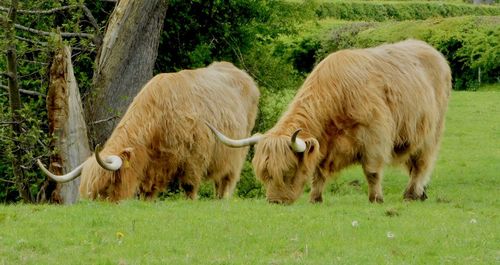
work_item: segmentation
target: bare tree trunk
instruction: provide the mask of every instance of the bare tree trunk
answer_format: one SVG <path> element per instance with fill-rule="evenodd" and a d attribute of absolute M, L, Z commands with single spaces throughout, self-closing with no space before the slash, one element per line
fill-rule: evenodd
<path fill-rule="evenodd" d="M 493 2 L 493 0 L 473 0 L 473 4 L 484 4 L 482 3 L 487 4 L 492 4 Z"/>
<path fill-rule="evenodd" d="M 120 0 L 111 15 L 101 50 L 96 59 L 96 69 L 94 73 L 93 86 L 95 90 L 86 105 L 86 110 L 92 139 L 97 143 L 102 143 L 106 140 L 134 97 L 141 88 L 152 76 L 162 27 L 168 4 L 166 0 Z"/>
<path fill-rule="evenodd" d="M 52 145 L 57 151 L 56 155 L 51 156 L 50 170 L 57 174 L 64 174 L 72 170 L 86 160 L 91 154 L 88 143 L 87 130 L 83 114 L 83 110 L 77 83 L 74 74 L 71 59 L 71 52 L 70 47 L 61 45 L 61 48 L 54 58 L 50 71 L 50 83 L 47 98 L 47 106 L 49 122 L 49 132 L 54 138 Z M 68 204 L 74 203 L 78 200 L 80 177 L 70 182 L 62 184 L 60 182 L 50 196 L 50 201 Z"/>
<path fill-rule="evenodd" d="M 11 147 L 13 155 L 12 166 L 13 166 L 14 182 L 24 202 L 33 202 L 33 197 L 29 188 L 29 182 L 27 181 L 21 166 L 22 158 L 22 150 L 19 146 L 18 142 L 18 138 L 22 133 L 22 129 L 21 125 L 22 121 L 19 111 L 21 108 L 21 104 L 17 72 L 17 62 L 15 36 L 15 32 L 14 25 L 16 20 L 18 1 L 16 0 L 11 0 L 11 7 L 8 14 L 8 20 L 6 23 L 6 31 L 7 49 L 6 53 L 7 59 L 7 71 L 10 107 L 12 116 L 13 142 Z"/>

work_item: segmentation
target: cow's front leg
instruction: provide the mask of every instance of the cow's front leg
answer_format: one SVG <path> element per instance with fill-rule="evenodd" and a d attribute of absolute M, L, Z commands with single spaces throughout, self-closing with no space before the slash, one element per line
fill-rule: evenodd
<path fill-rule="evenodd" d="M 180 178 L 181 186 L 185 193 L 187 198 L 193 200 L 197 199 L 199 187 L 200 187 L 202 173 L 197 170 L 193 169 L 193 167 L 187 166 L 185 169 L 185 175 Z"/>
<path fill-rule="evenodd" d="M 320 203 L 324 200 L 322 198 L 322 194 L 326 181 L 326 175 L 320 170 L 322 169 L 317 168 L 313 176 L 312 181 L 312 188 L 310 196 L 310 202 L 313 203 Z"/>
<path fill-rule="evenodd" d="M 368 183 L 368 193 L 369 201 L 372 202 L 382 203 L 384 200 L 383 201 L 382 185 L 381 185 L 383 174 L 382 166 L 375 167 L 371 167 L 367 165 L 363 164 L 363 167 L 364 173 Z"/>

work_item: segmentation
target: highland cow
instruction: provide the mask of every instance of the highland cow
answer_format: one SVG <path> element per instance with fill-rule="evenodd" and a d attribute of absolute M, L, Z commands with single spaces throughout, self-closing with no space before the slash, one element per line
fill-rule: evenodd
<path fill-rule="evenodd" d="M 342 50 L 331 54 L 317 65 L 305 81 L 286 111 L 274 127 L 262 135 L 257 134 L 248 139 L 234 140 L 223 135 L 216 129 L 217 125 L 209 125 L 218 138 L 230 146 L 237 147 L 256 144 L 254 157 L 252 162 L 257 178 L 265 185 L 267 198 L 270 202 L 292 203 L 300 196 L 307 179 L 311 178 L 310 202 L 321 202 L 323 188 L 328 177 L 353 164 L 360 163 L 368 183 L 368 197 L 370 202 L 384 202 L 381 181 L 384 166 L 388 164 L 404 164 L 409 173 L 410 179 L 403 197 L 412 200 L 427 198 L 425 190 L 435 163 L 445 120 L 445 114 L 451 89 L 451 71 L 444 56 L 423 41 L 409 40 L 397 43 L 382 45 L 374 48 Z"/>
<path fill-rule="evenodd" d="M 214 180 L 217 197 L 221 198 L 231 196 L 239 177 L 248 148 L 233 149 L 221 144 L 203 123 L 207 121 L 228 132 L 233 137 L 241 138 L 249 136 L 256 120 L 259 91 L 251 77 L 228 62 L 216 62 L 205 68 L 157 75 L 148 82 L 136 96 L 121 120 L 102 149 L 98 145 L 94 156 L 89 157 L 85 162 L 68 174 L 61 176 L 52 175 L 38 160 L 39 165 L 46 174 L 56 181 L 65 182 L 81 175 L 80 198 L 99 199 L 114 201 L 130 198 L 139 195 L 145 198 L 153 198 L 173 180 L 178 180 L 187 197 L 192 199 L 196 198 L 200 183 L 203 179 Z"/>

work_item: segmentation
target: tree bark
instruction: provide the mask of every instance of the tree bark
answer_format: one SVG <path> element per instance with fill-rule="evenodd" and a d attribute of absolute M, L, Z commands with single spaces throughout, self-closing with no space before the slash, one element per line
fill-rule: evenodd
<path fill-rule="evenodd" d="M 23 201 L 27 203 L 33 201 L 33 197 L 30 191 L 28 182 L 21 166 L 23 150 L 19 148 L 18 138 L 22 133 L 22 118 L 19 112 L 21 108 L 21 104 L 17 71 L 17 61 L 15 37 L 15 30 L 14 26 L 16 21 L 18 1 L 16 0 L 12 0 L 10 9 L 8 15 L 8 20 L 5 25 L 6 29 L 6 33 L 7 49 L 6 53 L 7 61 L 7 70 L 9 94 L 9 99 L 12 121 L 13 142 L 11 148 L 13 156 L 12 164 L 15 184 Z"/>
<path fill-rule="evenodd" d="M 71 60 L 71 52 L 70 47 L 62 45 L 55 57 L 50 69 L 50 80 L 49 89 L 47 97 L 47 105 L 49 124 L 49 133 L 53 136 L 52 147 L 56 149 L 58 154 L 51 156 L 50 170 L 57 174 L 65 174 L 78 166 L 88 158 L 91 154 L 88 142 L 87 132 L 80 95 Z M 78 199 L 80 178 L 67 183 L 58 183 L 55 190 L 50 194 L 50 201 L 67 204 L 75 203 Z"/>
<path fill-rule="evenodd" d="M 99 54 L 96 60 L 96 69 L 94 73 L 93 83 L 94 91 L 86 105 L 86 111 L 93 144 L 105 142 L 132 100 L 145 83 L 152 77 L 163 23 L 168 5 L 166 0 L 151 0 L 147 1 L 137 0 L 120 0 L 111 15 Z"/>
<path fill-rule="evenodd" d="M 473 3 L 476 4 L 484 4 L 482 3 L 487 4 L 492 4 L 493 2 L 493 0 L 473 0 Z"/>

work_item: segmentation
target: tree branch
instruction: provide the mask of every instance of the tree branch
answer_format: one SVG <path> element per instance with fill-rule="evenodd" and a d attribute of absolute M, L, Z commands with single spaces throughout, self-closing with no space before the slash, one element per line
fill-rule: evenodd
<path fill-rule="evenodd" d="M 54 13 L 60 11 L 69 9 L 79 7 L 79 5 L 72 5 L 68 6 L 64 6 L 46 10 L 17 10 L 17 13 L 30 14 L 49 14 Z M 8 12 L 9 8 L 1 6 L 0 7 L 0 11 Z"/>
<path fill-rule="evenodd" d="M 16 124 L 20 124 L 18 122 L 8 121 L 0 121 L 0 125 L 7 125 Z"/>
<path fill-rule="evenodd" d="M 30 32 L 38 35 L 49 36 L 55 33 L 43 31 L 27 27 L 17 24 L 15 24 L 15 28 L 18 29 Z M 76 33 L 60 32 L 62 33 L 58 33 L 63 37 L 83 37 L 93 39 L 94 37 L 94 35 L 93 34 L 83 33 Z"/>
<path fill-rule="evenodd" d="M 14 184 L 16 184 L 16 182 L 9 180 L 1 178 L 0 177 L 0 181 L 9 183 Z"/>
<path fill-rule="evenodd" d="M 11 72 L 0 72 L 0 75 L 8 78 L 12 78 L 13 76 Z"/>
<path fill-rule="evenodd" d="M 92 124 L 97 124 L 109 121 L 113 119 L 115 119 L 119 117 L 117 116 L 111 116 L 113 117 L 108 117 L 108 118 L 95 121 L 92 122 Z"/>
<path fill-rule="evenodd" d="M 38 96 L 45 98 L 46 98 L 46 95 L 43 94 L 35 91 L 27 90 L 23 89 L 19 89 L 19 92 L 27 95 Z"/>
<path fill-rule="evenodd" d="M 64 6 L 46 10 L 17 10 L 18 13 L 29 14 L 50 14 L 65 10 L 71 9 L 74 8 L 82 8 L 82 9 L 89 20 L 89 21 L 95 29 L 99 31 L 99 27 L 97 21 L 90 11 L 85 5 L 81 4 L 82 5 L 74 5 Z M 9 8 L 1 6 L 0 7 L 0 11 L 8 12 Z"/>
<path fill-rule="evenodd" d="M 43 46 L 47 46 L 48 44 L 48 42 L 43 42 L 31 40 L 30 39 L 18 36 L 14 37 L 19 40 L 34 44 L 37 44 Z"/>
<path fill-rule="evenodd" d="M 34 96 L 39 96 L 45 98 L 47 96 L 39 92 L 28 90 L 23 89 L 19 89 L 19 92 L 23 94 Z M 3 89 L 8 90 L 9 88 L 10 87 L 0 84 L 0 87 Z"/>
<path fill-rule="evenodd" d="M 91 12 L 85 5 L 81 5 L 81 7 L 83 10 L 85 14 L 89 20 L 89 21 L 92 25 L 97 31 L 99 34 L 100 35 L 99 25 L 98 25 L 97 21 L 94 16 L 93 16 Z"/>

